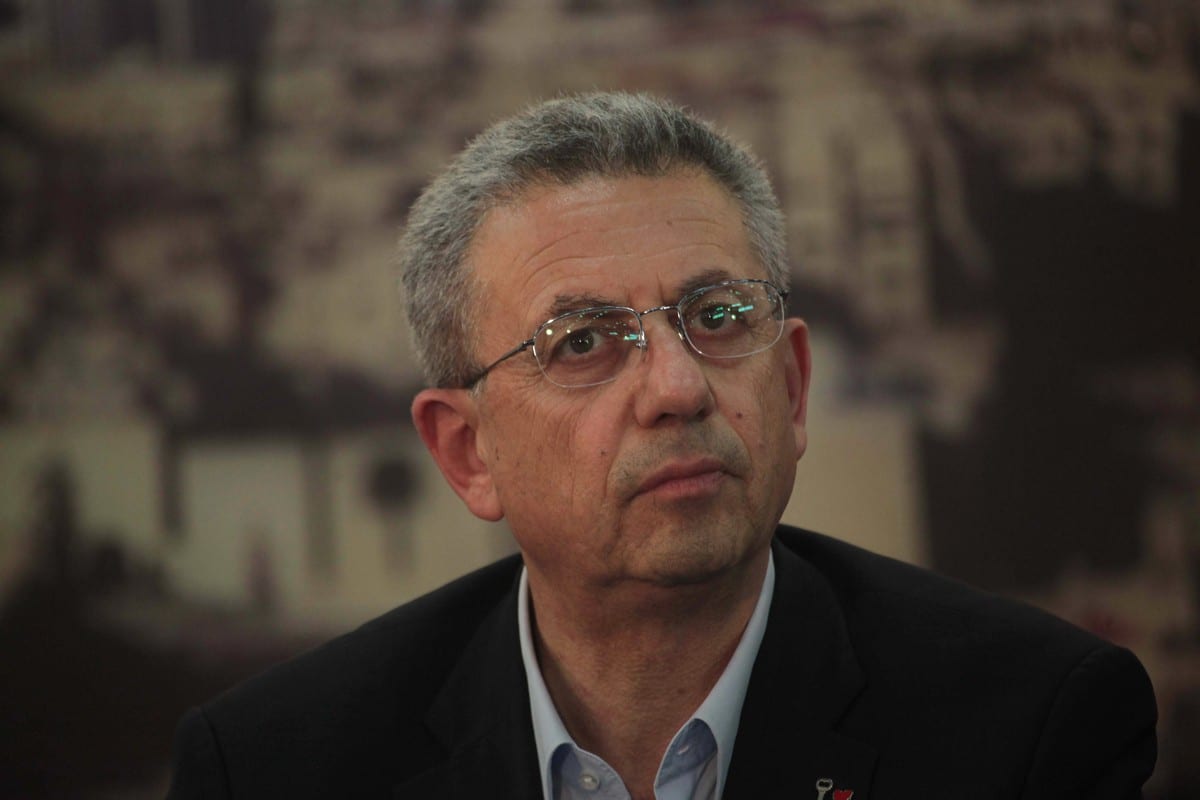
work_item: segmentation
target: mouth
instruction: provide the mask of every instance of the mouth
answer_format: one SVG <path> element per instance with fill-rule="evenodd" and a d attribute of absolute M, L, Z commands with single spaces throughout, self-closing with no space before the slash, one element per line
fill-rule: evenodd
<path fill-rule="evenodd" d="M 695 498 L 715 493 L 728 475 L 721 461 L 710 457 L 705 457 L 684 461 L 672 462 L 654 471 L 644 478 L 638 486 L 636 494 L 652 496 L 659 499 L 680 499 Z"/>

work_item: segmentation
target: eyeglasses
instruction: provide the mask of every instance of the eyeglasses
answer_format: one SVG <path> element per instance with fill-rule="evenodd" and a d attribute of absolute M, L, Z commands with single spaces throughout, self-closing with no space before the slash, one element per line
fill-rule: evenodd
<path fill-rule="evenodd" d="M 642 317 L 655 312 L 669 312 L 680 338 L 697 354 L 712 359 L 730 359 L 746 357 L 767 350 L 780 339 L 784 325 L 784 302 L 788 294 L 764 280 L 730 280 L 687 293 L 677 304 L 654 307 L 640 312 L 628 307 L 607 306 L 588 308 L 560 315 L 542 324 L 533 335 L 464 382 L 464 388 L 471 388 L 499 364 L 526 350 L 531 350 L 544 376 L 553 383 L 564 388 L 584 388 L 614 381 L 634 351 L 644 353 L 647 343 Z"/>

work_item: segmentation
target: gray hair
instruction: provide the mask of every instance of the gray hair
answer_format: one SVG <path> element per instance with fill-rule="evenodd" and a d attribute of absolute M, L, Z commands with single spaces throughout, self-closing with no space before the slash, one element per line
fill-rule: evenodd
<path fill-rule="evenodd" d="M 548 101 L 494 124 L 469 143 L 442 174 L 427 187 L 411 209 L 401 242 L 400 265 L 414 345 L 427 381 L 438 387 L 462 387 L 477 369 L 471 351 L 471 327 L 475 306 L 475 281 L 465 262 L 474 236 L 490 209 L 518 201 L 529 189 L 553 183 L 568 185 L 588 177 L 661 176 L 694 168 L 708 173 L 739 203 L 751 245 L 773 283 L 786 290 L 789 282 L 783 216 L 764 169 L 748 149 L 686 110 L 661 99 L 642 94 L 594 93 Z"/>

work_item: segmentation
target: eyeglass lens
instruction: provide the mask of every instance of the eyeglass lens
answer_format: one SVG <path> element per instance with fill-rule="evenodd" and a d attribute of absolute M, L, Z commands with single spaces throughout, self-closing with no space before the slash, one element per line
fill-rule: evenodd
<path fill-rule="evenodd" d="M 627 308 L 605 307 L 584 310 L 559 317 L 541 327 L 535 338 L 534 353 L 543 372 L 553 383 L 566 387 L 581 387 L 612 381 L 644 338 L 640 315 Z M 739 281 L 706 288 L 686 296 L 677 307 L 678 319 L 686 341 L 696 353 L 711 358 L 735 358 L 751 355 L 772 346 L 781 335 L 783 323 L 782 298 L 773 287 L 763 282 Z"/>

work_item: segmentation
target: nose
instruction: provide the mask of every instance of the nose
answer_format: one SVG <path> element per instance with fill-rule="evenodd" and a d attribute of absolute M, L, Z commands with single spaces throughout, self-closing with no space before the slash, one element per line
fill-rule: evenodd
<path fill-rule="evenodd" d="M 699 420 L 708 416 L 715 407 L 715 401 L 703 363 L 683 339 L 672 314 L 656 314 L 642 319 L 647 345 L 645 356 L 637 366 L 639 378 L 635 400 L 635 417 L 640 425 L 650 427 L 671 419 Z"/>

